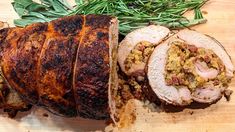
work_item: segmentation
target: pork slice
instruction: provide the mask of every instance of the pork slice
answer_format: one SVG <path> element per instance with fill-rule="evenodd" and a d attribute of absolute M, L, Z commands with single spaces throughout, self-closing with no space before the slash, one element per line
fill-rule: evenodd
<path fill-rule="evenodd" d="M 74 63 L 73 83 L 74 93 L 77 109 L 79 115 L 85 118 L 101 119 L 105 119 L 109 117 L 109 100 L 108 96 L 112 96 L 113 95 L 108 95 L 109 91 L 111 92 L 117 84 L 116 78 L 116 55 L 118 38 L 117 37 L 118 33 L 117 26 L 117 19 L 113 17 L 109 16 L 99 15 L 87 15 L 85 18 L 85 22 L 83 26 L 82 37 L 80 44 L 77 51 L 75 65 Z M 110 104 L 112 102 L 111 97 Z"/>
<path fill-rule="evenodd" d="M 167 103 L 176 105 L 181 106 L 188 105 L 190 104 L 192 99 L 190 91 L 185 87 L 177 88 L 173 86 L 167 86 L 165 80 L 164 74 L 165 72 L 165 68 L 164 66 L 166 63 L 167 50 L 171 47 L 167 43 L 171 41 L 169 40 L 165 42 L 156 47 L 149 60 L 148 65 L 148 70 L 147 75 L 149 82 L 149 84 L 156 95 L 159 98 L 163 101 Z"/>
<path fill-rule="evenodd" d="M 143 71 L 145 67 L 146 64 L 144 64 L 144 66 L 139 67 L 134 65 L 134 66 L 129 69 L 131 70 L 126 70 L 125 67 L 125 61 L 128 56 L 138 43 L 142 41 L 147 41 L 154 45 L 156 45 L 160 43 L 163 39 L 167 37 L 170 32 L 170 31 L 168 28 L 160 26 L 153 25 L 149 25 L 151 26 L 144 27 L 136 30 L 128 34 L 124 39 L 119 45 L 118 52 L 118 61 L 122 71 L 128 75 L 130 75 L 136 71 L 140 71 L 140 69 Z"/>
<path fill-rule="evenodd" d="M 185 30 L 186 31 L 181 31 L 174 36 L 165 41 L 155 48 L 149 60 L 148 65 L 147 76 L 151 87 L 155 94 L 159 98 L 164 102 L 179 106 L 186 105 L 190 104 L 192 100 L 202 103 L 212 103 L 220 99 L 225 88 L 221 87 L 216 88 L 213 86 L 207 87 L 209 86 L 204 86 L 200 88 L 196 88 L 192 93 L 188 92 L 180 92 L 188 96 L 180 96 L 179 92 L 181 88 L 172 86 L 167 86 L 164 78 L 165 70 L 164 68 L 166 64 L 167 51 L 169 48 L 172 41 L 183 41 L 191 45 L 195 45 L 196 47 L 200 47 L 212 50 L 223 62 L 226 68 L 226 74 L 228 78 L 233 78 L 234 69 L 233 65 L 229 56 L 223 47 L 216 41 L 210 37 L 202 34 L 195 31 Z M 218 75 L 218 71 L 211 69 L 206 68 L 201 64 L 196 64 L 196 70 L 200 76 L 209 79 L 214 78 Z"/>
<path fill-rule="evenodd" d="M 43 44 L 45 40 L 45 33 L 47 30 L 47 23 L 38 23 L 25 27 L 27 28 L 11 28 L 0 30 L 6 33 L 2 33 L 5 37 L 4 41 L 1 41 L 1 66 L 2 74 L 9 85 L 17 91 L 24 99 L 33 104 L 37 104 L 38 100 L 38 96 L 36 88 L 37 88 L 37 78 L 35 75 L 37 71 L 37 64 L 38 60 Z"/>

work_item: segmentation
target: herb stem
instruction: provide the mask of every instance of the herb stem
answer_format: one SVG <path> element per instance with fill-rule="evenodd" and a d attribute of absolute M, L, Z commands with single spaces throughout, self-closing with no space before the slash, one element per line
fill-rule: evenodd
<path fill-rule="evenodd" d="M 75 0 L 77 4 L 73 7 L 70 6 L 66 0 L 40 0 L 42 3 L 37 3 L 31 0 L 15 0 L 12 4 L 15 10 L 21 18 L 14 21 L 16 25 L 22 27 L 31 23 L 38 22 L 44 22 L 53 20 L 57 18 L 70 15 L 85 14 L 103 14 L 117 16 L 120 22 L 119 30 L 121 34 L 125 35 L 133 30 L 147 25 L 151 22 L 152 23 L 166 26 L 170 28 L 182 28 L 203 23 L 207 22 L 206 21 L 201 12 L 200 9 L 208 0 Z M 189 10 L 194 10 L 194 19 L 189 20 L 182 15 Z"/>

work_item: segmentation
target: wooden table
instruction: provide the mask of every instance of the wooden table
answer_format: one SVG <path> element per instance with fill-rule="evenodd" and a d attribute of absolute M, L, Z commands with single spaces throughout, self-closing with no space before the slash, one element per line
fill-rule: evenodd
<path fill-rule="evenodd" d="M 194 110 L 186 109 L 182 112 L 176 113 L 163 113 L 151 112 L 147 109 L 137 106 L 137 111 L 139 114 L 135 123 L 129 130 L 136 131 L 161 131 L 168 132 L 166 131 L 183 132 L 216 132 L 214 131 L 235 132 L 235 93 L 233 94 L 230 102 L 228 102 L 223 98 L 216 104 L 212 105 L 205 109 L 200 109 Z M 63 131 L 61 130 L 70 131 L 86 131 L 103 130 L 105 126 L 104 121 L 94 121 L 77 118 L 67 119 L 59 117 L 49 114 L 49 117 L 44 117 L 41 115 L 47 111 L 38 108 L 34 108 L 33 110 L 27 113 L 22 114 L 16 119 L 9 119 L 4 116 L 6 115 L 0 115 L 0 131 L 6 131 L 10 132 L 13 131 L 17 131 L 17 132 L 30 130 L 31 131 Z M 214 37 L 222 43 L 232 58 L 233 62 L 235 62 L 235 1 L 231 0 L 210 0 L 203 8 L 204 15 L 208 20 L 207 24 L 200 25 L 192 28 L 204 33 L 210 35 Z M 0 0 L 0 21 L 6 21 L 12 25 L 13 25 L 12 20 L 18 17 L 12 8 L 9 0 Z M 235 90 L 235 80 L 233 79 L 230 89 Z"/>

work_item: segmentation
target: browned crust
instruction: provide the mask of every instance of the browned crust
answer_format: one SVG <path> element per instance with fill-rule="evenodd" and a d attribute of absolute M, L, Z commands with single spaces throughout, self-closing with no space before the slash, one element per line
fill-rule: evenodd
<path fill-rule="evenodd" d="M 82 29 L 82 24 L 84 21 L 84 16 L 73 16 L 71 17 L 66 17 L 53 21 L 49 25 L 49 31 L 47 34 L 47 38 L 43 46 L 43 49 L 40 55 L 40 59 L 38 63 L 38 74 L 37 72 L 38 80 L 38 91 L 40 98 L 40 105 L 44 106 L 54 113 L 71 117 L 77 116 L 76 105 L 73 92 L 72 83 L 73 67 L 76 55 L 77 48 L 79 45 L 80 33 Z"/>
<path fill-rule="evenodd" d="M 17 111 L 25 111 L 29 109 L 30 109 L 31 105 L 28 104 L 21 99 L 16 91 L 6 85 L 8 84 L 3 80 L 2 75 L 0 75 L 1 80 L 0 83 L 0 108 L 5 110 L 3 111 L 6 112 L 7 112 L 9 116 L 10 117 L 14 117 L 16 115 Z M 6 41 L 5 40 L 8 34 L 9 33 L 14 29 L 12 28 L 7 28 L 0 30 L 0 50 L 4 49 Z M 2 57 L 2 53 L 0 56 Z"/>
<path fill-rule="evenodd" d="M 108 106 L 108 83 L 110 70 L 109 63 L 109 28 L 112 17 L 105 16 L 88 15 L 86 18 L 84 27 L 85 31 L 84 30 L 83 38 L 87 38 L 81 40 L 77 55 L 75 66 L 74 81 L 74 88 L 78 112 L 80 116 L 87 118 L 91 118 L 102 119 L 109 117 L 108 110 L 107 112 Z"/>
<path fill-rule="evenodd" d="M 0 31 L 1 53 L 2 60 L 1 65 L 4 76 L 9 84 L 13 88 L 25 99 L 31 103 L 45 107 L 50 111 L 57 114 L 72 117 L 79 115 L 86 118 L 103 119 L 109 117 L 108 110 L 108 89 L 110 69 L 109 62 L 109 31 L 110 23 L 113 17 L 92 15 L 82 16 L 76 15 L 78 16 L 70 16 L 58 19 L 48 23 L 39 23 L 28 26 L 25 28 L 13 28 L 5 29 Z"/>
<path fill-rule="evenodd" d="M 43 24 L 42 23 L 38 23 L 29 26 L 25 28 L 16 28 L 12 29 L 12 30 L 5 39 L 5 43 L 1 43 L 4 45 L 4 49 L 2 53 L 2 71 L 7 81 L 17 92 L 21 93 L 20 95 L 25 99 L 30 102 L 35 104 L 38 100 L 38 96 L 36 90 L 36 82 L 35 84 L 36 78 L 35 74 L 36 70 L 36 63 L 38 59 L 41 48 L 42 48 L 41 43 L 43 43 L 45 39 L 44 33 L 47 29 L 47 23 Z M 16 50 L 13 49 L 18 49 Z"/>
<path fill-rule="evenodd" d="M 3 28 L 5 29 L 1 29 L 0 32 L 0 44 L 4 43 L 6 36 L 7 38 L 8 32 L 11 32 L 9 30 L 11 29 L 9 28 Z M 0 45 L 1 48 L 3 45 Z"/>
<path fill-rule="evenodd" d="M 74 116 L 76 115 L 76 111 L 74 98 L 73 93 L 71 82 L 72 82 L 72 69 L 73 59 L 75 54 L 75 50 L 77 46 L 77 42 L 76 42 L 71 38 L 62 39 L 58 38 L 53 38 L 52 40 L 48 40 L 45 51 L 42 54 L 40 61 L 38 81 L 38 91 L 40 98 L 40 105 L 43 105 L 50 108 L 55 113 L 62 113 L 65 115 L 70 116 Z"/>

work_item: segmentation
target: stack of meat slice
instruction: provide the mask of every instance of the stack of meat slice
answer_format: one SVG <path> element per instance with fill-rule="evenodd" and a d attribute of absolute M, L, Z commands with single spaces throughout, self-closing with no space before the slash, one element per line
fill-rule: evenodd
<path fill-rule="evenodd" d="M 184 30 L 174 33 L 165 27 L 153 25 L 151 25 L 134 31 L 128 34 L 122 42 L 120 43 L 118 51 L 118 62 L 123 72 L 130 78 L 135 78 L 137 83 L 146 82 L 142 89 L 145 94 L 146 98 L 153 102 L 159 100 L 164 104 L 170 104 L 170 106 L 188 106 L 193 102 L 197 102 L 205 104 L 211 104 L 219 100 L 225 92 L 231 94 L 231 92 L 227 89 L 234 75 L 234 67 L 230 57 L 222 45 L 218 41 L 211 37 L 195 31 L 189 30 Z M 118 111 L 122 109 L 115 109 L 112 115 L 114 115 L 114 119 L 118 119 L 121 115 L 117 115 L 115 111 Z"/>

